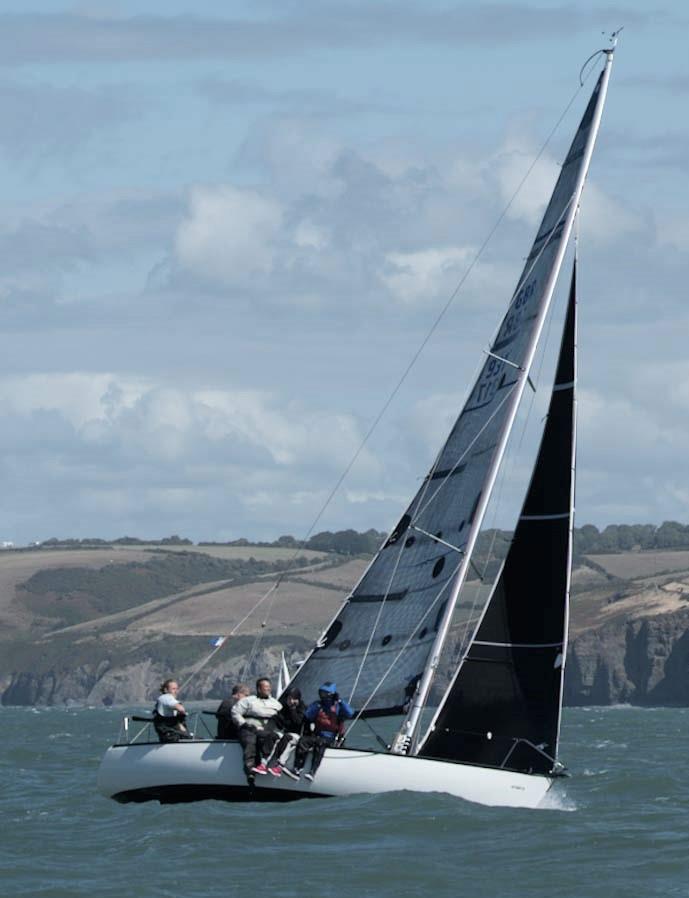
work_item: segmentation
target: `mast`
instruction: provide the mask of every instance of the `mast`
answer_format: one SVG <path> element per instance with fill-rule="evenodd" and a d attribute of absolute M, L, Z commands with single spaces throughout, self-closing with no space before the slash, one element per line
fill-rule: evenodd
<path fill-rule="evenodd" d="M 542 289 L 542 299 L 535 324 L 531 332 L 523 363 L 518 373 L 517 380 L 507 399 L 507 412 L 498 437 L 497 446 L 481 490 L 468 537 L 437 631 L 425 668 L 417 689 L 407 718 L 393 744 L 392 750 L 397 753 L 408 753 L 417 751 L 418 732 L 420 721 L 450 628 L 459 595 L 467 575 L 476 543 L 507 446 L 525 387 L 530 380 L 530 372 L 572 229 L 599 128 L 612 65 L 614 46 L 605 51 L 606 62 L 597 87 L 597 95 L 591 114 L 587 138 L 582 152 L 583 160 L 578 170 L 574 187 L 558 220 L 542 235 L 543 228 L 548 216 L 548 208 L 529 259 L 538 251 L 531 269 L 527 266 L 527 275 L 536 265 L 541 254 L 555 233 L 559 237 L 555 258 L 547 274 Z M 516 305 L 527 286 L 524 275 L 512 300 L 511 308 Z M 501 361 L 506 360 L 499 354 L 501 346 L 499 337 L 488 355 Z M 576 142 L 578 131 L 551 200 L 551 205 Z M 579 130 L 589 113 L 588 107 Z M 544 238 L 545 243 L 537 249 Z"/>

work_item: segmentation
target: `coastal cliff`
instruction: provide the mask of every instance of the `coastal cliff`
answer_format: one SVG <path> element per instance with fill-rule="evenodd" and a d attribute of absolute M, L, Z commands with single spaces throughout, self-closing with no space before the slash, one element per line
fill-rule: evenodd
<path fill-rule="evenodd" d="M 150 703 L 158 691 L 158 684 L 170 675 L 170 667 L 163 662 L 147 659 L 127 665 L 113 666 L 107 661 L 75 667 L 65 666 L 38 673 L 26 671 L 15 673 L 0 679 L 0 693 L 3 705 L 44 706 L 75 704 L 91 706 L 138 705 Z M 185 700 L 212 699 L 220 700 L 229 694 L 233 685 L 244 676 L 248 679 L 245 666 L 249 659 L 248 655 L 207 665 L 193 680 L 185 692 Z M 252 670 L 276 671 L 280 662 L 280 652 L 271 649 L 257 652 L 252 663 Z M 293 653 L 287 653 L 288 665 L 293 659 Z"/>
<path fill-rule="evenodd" d="M 87 553 L 56 552 L 3 558 L 0 573 L 0 702 L 4 705 L 145 705 L 151 701 L 161 680 L 172 674 L 185 681 L 211 652 L 210 637 L 229 632 L 274 582 L 273 564 L 280 557 L 271 550 L 246 549 L 261 556 L 253 574 L 246 567 L 221 565 L 222 550 L 215 548 L 212 562 L 195 552 L 168 558 L 143 552 L 114 555 L 111 548 Z M 565 705 L 689 705 L 689 551 L 618 553 L 579 559 L 572 581 L 572 617 L 565 683 Z M 293 671 L 366 566 L 368 559 L 313 553 L 283 580 L 270 615 L 250 615 L 241 630 L 193 676 L 185 692 L 186 700 L 223 698 L 237 679 L 250 680 L 260 673 L 276 674 L 283 650 Z M 208 578 L 230 573 L 236 576 L 218 581 Z"/>
<path fill-rule="evenodd" d="M 674 612 L 657 614 L 657 616 L 615 621 L 597 628 L 580 633 L 570 644 L 565 677 L 565 705 L 591 705 L 628 704 L 653 706 L 672 705 L 689 705 L 689 608 Z"/>

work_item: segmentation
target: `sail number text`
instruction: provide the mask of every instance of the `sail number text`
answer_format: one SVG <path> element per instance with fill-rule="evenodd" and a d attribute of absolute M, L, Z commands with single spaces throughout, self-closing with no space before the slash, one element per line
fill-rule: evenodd
<path fill-rule="evenodd" d="M 526 307 L 536 291 L 537 278 L 522 287 L 516 294 L 507 314 L 495 345 L 495 349 L 499 351 L 513 341 L 521 326 Z M 500 358 L 490 357 L 484 367 L 481 379 L 477 387 L 474 401 L 478 405 L 484 405 L 491 401 L 499 388 L 505 384 L 505 364 Z"/>

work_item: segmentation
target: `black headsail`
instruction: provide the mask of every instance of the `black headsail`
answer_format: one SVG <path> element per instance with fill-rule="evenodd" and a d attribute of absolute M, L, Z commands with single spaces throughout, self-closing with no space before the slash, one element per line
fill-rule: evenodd
<path fill-rule="evenodd" d="M 576 341 L 576 273 L 574 269 L 560 355 L 546 423 L 532 479 L 505 563 L 473 640 L 419 753 L 424 756 L 537 773 L 550 773 L 556 757 L 566 645 L 574 486 Z"/>

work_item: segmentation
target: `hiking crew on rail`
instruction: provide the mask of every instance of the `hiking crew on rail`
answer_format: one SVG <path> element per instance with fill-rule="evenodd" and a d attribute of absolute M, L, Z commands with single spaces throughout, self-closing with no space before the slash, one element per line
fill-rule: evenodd
<path fill-rule="evenodd" d="M 256 694 L 244 697 L 235 703 L 231 711 L 231 718 L 238 730 L 238 738 L 244 752 L 244 769 L 249 785 L 253 783 L 255 775 L 268 772 L 264 761 L 271 753 L 281 734 L 274 725 L 269 725 L 282 709 L 281 703 L 272 696 L 272 683 L 267 677 L 261 677 L 256 682 Z"/>
<path fill-rule="evenodd" d="M 345 732 L 344 720 L 353 718 L 354 712 L 350 705 L 338 696 L 336 684 L 327 681 L 319 689 L 319 699 L 308 706 L 305 712 L 306 732 L 298 742 L 295 753 L 295 776 L 299 776 L 305 764 L 308 752 L 311 751 L 311 764 L 310 771 L 304 774 L 306 779 L 313 781 L 327 747 L 338 744 L 344 736 Z"/>
<path fill-rule="evenodd" d="M 327 748 L 341 744 L 345 734 L 345 721 L 355 716 L 349 703 L 339 697 L 335 683 L 326 682 L 318 690 L 319 698 L 307 707 L 303 702 L 300 690 L 295 687 L 288 688 L 283 696 L 284 704 L 272 696 L 272 684 L 268 677 L 260 677 L 256 682 L 256 693 L 251 695 L 246 684 L 240 683 L 233 688 L 231 697 L 223 701 L 215 713 L 218 720 L 217 739 L 230 740 L 237 739 L 242 747 L 244 770 L 249 785 L 253 785 L 256 775 L 286 776 L 297 781 L 303 776 L 313 782 Z M 154 715 L 154 726 L 161 742 L 177 741 L 192 738 L 184 723 L 186 712 L 177 697 L 178 683 L 171 679 L 162 684 Z M 311 758 L 309 771 L 303 773 L 310 754 Z M 292 764 L 287 763 L 292 755 Z"/>

